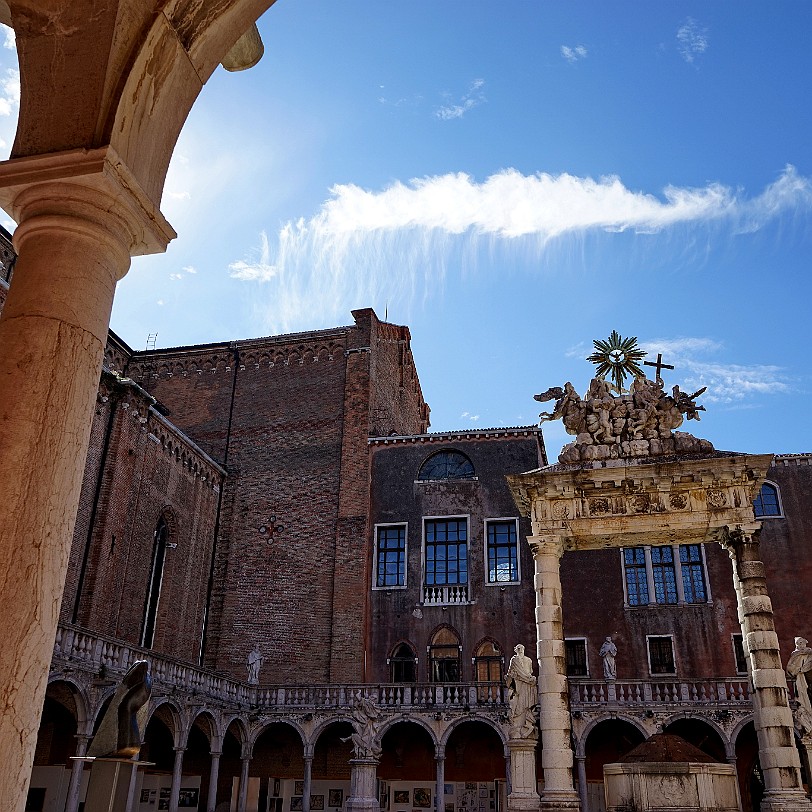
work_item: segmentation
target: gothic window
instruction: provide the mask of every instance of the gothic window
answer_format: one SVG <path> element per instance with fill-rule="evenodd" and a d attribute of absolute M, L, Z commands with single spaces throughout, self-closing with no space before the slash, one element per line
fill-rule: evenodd
<path fill-rule="evenodd" d="M 487 534 L 487 575 L 488 583 L 517 583 L 519 579 L 517 535 L 516 519 L 507 520 L 491 520 L 486 522 Z"/>
<path fill-rule="evenodd" d="M 655 593 L 655 602 L 659 604 L 676 604 L 678 600 L 674 562 L 673 548 L 666 546 L 661 547 L 652 547 L 651 554 Z"/>
<path fill-rule="evenodd" d="M 629 606 L 646 606 L 649 602 L 646 564 L 644 548 L 640 547 L 623 549 L 625 578 L 627 593 L 627 602 Z"/>
<path fill-rule="evenodd" d="M 406 579 L 406 524 L 376 526 L 376 577 L 375 584 L 376 588 L 397 587 L 405 587 Z"/>
<path fill-rule="evenodd" d="M 434 519 L 425 521 L 425 585 L 430 586 L 460 585 L 468 583 L 467 534 L 467 518 L 458 519 Z"/>
<path fill-rule="evenodd" d="M 673 637 L 669 635 L 667 636 L 647 636 L 650 673 L 653 675 L 672 675 L 676 674 L 673 645 Z"/>
<path fill-rule="evenodd" d="M 146 648 L 151 648 L 153 644 L 163 577 L 166 551 L 168 543 L 169 529 L 163 514 L 159 520 L 153 535 L 153 546 L 151 559 L 149 580 L 141 636 L 141 645 Z"/>
<path fill-rule="evenodd" d="M 447 627 L 443 627 L 434 634 L 429 645 L 429 654 L 430 676 L 432 682 L 459 682 L 461 673 L 461 647 L 459 643 L 459 638 L 453 630 Z"/>
<path fill-rule="evenodd" d="M 436 453 L 429 457 L 422 465 L 418 474 L 418 480 L 473 479 L 475 475 L 474 468 L 469 458 L 461 452 L 450 450 L 444 450 Z"/>
<path fill-rule="evenodd" d="M 502 701 L 502 686 L 503 680 L 502 673 L 503 661 L 502 650 L 498 643 L 486 640 L 477 647 L 473 661 L 475 678 L 477 684 L 478 702 L 488 703 Z"/>
<path fill-rule="evenodd" d="M 778 517 L 782 516 L 779 492 L 777 486 L 766 481 L 762 486 L 759 494 L 754 501 L 754 515 L 759 518 Z"/>
<path fill-rule="evenodd" d="M 394 683 L 411 683 L 416 682 L 416 673 L 417 669 L 416 660 L 417 659 L 413 650 L 407 643 L 400 643 L 395 649 L 389 659 L 390 671 L 390 680 Z"/>
<path fill-rule="evenodd" d="M 567 676 L 574 677 L 585 677 L 589 675 L 587 657 L 586 642 L 585 638 L 565 639 L 566 669 Z"/>

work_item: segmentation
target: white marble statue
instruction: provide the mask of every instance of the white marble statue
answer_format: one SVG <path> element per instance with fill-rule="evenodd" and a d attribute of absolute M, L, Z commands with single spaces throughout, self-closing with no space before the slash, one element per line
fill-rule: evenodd
<path fill-rule="evenodd" d="M 351 741 L 353 745 L 354 757 L 358 759 L 379 759 L 382 752 L 382 748 L 378 735 L 378 726 L 379 712 L 372 700 L 362 696 L 358 696 L 355 701 L 352 716 L 352 722 L 355 732 L 349 737 L 342 738 L 341 741 Z"/>
<path fill-rule="evenodd" d="M 254 648 L 248 656 L 247 662 L 248 678 L 248 684 L 258 684 L 259 680 L 259 672 L 264 659 L 260 653 L 258 645 L 255 645 Z"/>
<path fill-rule="evenodd" d="M 607 636 L 599 651 L 601 657 L 603 662 L 603 667 L 604 679 L 609 680 L 616 680 L 616 665 L 615 658 L 618 652 L 616 645 L 614 644 L 611 636 Z"/>
<path fill-rule="evenodd" d="M 536 706 L 538 702 L 536 678 L 533 674 L 531 659 L 524 654 L 525 648 L 521 643 L 514 647 L 514 654 L 511 658 L 505 679 L 509 689 L 508 695 L 510 718 L 510 737 L 516 739 L 536 738 L 538 734 L 536 724 Z"/>
<path fill-rule="evenodd" d="M 787 673 L 795 679 L 796 689 L 796 698 L 800 706 L 795 714 L 796 724 L 801 728 L 803 733 L 812 732 L 812 704 L 810 700 L 807 674 L 812 671 L 812 648 L 810 648 L 806 639 L 802 637 L 795 637 L 795 648 L 791 654 L 787 666 Z"/>

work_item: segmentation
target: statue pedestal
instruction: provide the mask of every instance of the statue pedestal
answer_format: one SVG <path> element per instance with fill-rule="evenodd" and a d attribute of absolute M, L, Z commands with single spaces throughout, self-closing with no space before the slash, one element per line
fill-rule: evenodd
<path fill-rule="evenodd" d="M 351 770 L 351 778 L 350 797 L 346 800 L 345 812 L 380 812 L 380 806 L 377 794 L 377 772 L 378 760 L 374 758 L 358 758 L 350 760 Z"/>
<path fill-rule="evenodd" d="M 139 767 L 153 766 L 153 762 L 136 761 L 129 759 L 81 757 L 79 760 L 90 762 L 91 768 L 84 808 L 85 812 L 126 812 L 128 803 L 130 790 L 135 774 Z"/>
<path fill-rule="evenodd" d="M 508 744 L 510 756 L 510 767 L 511 791 L 507 799 L 507 812 L 538 812 L 540 805 L 540 797 L 537 790 L 536 765 L 536 751 L 537 741 L 533 739 L 509 739 Z"/>

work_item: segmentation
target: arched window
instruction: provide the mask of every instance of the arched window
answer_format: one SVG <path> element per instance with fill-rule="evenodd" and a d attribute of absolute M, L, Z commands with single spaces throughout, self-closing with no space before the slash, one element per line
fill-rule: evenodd
<path fill-rule="evenodd" d="M 503 678 L 503 661 L 501 645 L 493 641 L 485 640 L 477 647 L 474 658 L 474 671 L 475 679 L 478 684 L 477 691 L 479 703 L 493 703 L 502 701 Z"/>
<path fill-rule="evenodd" d="M 430 677 L 432 682 L 459 682 L 461 671 L 460 665 L 461 653 L 461 648 L 457 634 L 451 628 L 443 627 L 432 636 L 429 652 Z"/>
<path fill-rule="evenodd" d="M 151 648 L 153 644 L 164 569 L 166 551 L 168 543 L 169 529 L 165 518 L 162 514 L 155 529 L 148 587 L 141 636 L 141 645 L 146 648 Z"/>
<path fill-rule="evenodd" d="M 781 517 L 782 513 L 778 488 L 777 486 L 766 481 L 762 486 L 759 494 L 754 501 L 754 512 L 755 516 L 760 518 L 767 517 Z"/>
<path fill-rule="evenodd" d="M 411 683 L 416 682 L 417 660 L 415 653 L 409 644 L 405 643 L 400 643 L 394 650 L 389 660 L 390 670 L 390 681 L 394 683 Z"/>
<path fill-rule="evenodd" d="M 444 450 L 431 455 L 422 465 L 418 474 L 418 480 L 473 479 L 475 475 L 474 467 L 469 458 L 461 452 L 450 450 Z"/>

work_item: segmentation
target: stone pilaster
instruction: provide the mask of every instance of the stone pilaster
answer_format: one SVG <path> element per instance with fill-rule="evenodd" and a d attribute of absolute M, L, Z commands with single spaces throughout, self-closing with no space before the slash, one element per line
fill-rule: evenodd
<path fill-rule="evenodd" d="M 759 747 L 759 759 L 765 783 L 765 793 L 761 806 L 762 812 L 810 812 L 812 806 L 805 794 L 801 782 L 799 754 L 795 745 L 792 714 L 789 707 L 786 677 L 781 661 L 778 640 L 775 630 L 772 606 L 767 589 L 764 566 L 761 560 L 758 534 L 760 525 L 755 524 L 725 531 L 720 540 L 727 550 L 733 563 L 733 576 L 737 599 L 737 607 L 752 686 L 754 721 Z"/>
<path fill-rule="evenodd" d="M 345 812 L 380 812 L 380 806 L 377 794 L 377 773 L 378 759 L 370 758 L 355 758 L 350 760 L 351 770 L 351 778 L 350 797 L 346 800 Z"/>
<path fill-rule="evenodd" d="M 507 800 L 507 806 L 508 812 L 535 812 L 539 809 L 541 801 L 537 789 L 536 762 L 536 750 L 537 742 L 533 739 L 509 739 L 508 746 L 510 754 L 509 765 L 510 789 Z"/>
<path fill-rule="evenodd" d="M 568 704 L 568 694 L 561 600 L 560 561 L 563 551 L 563 540 L 557 535 L 536 535 L 528 538 L 535 563 L 534 584 L 536 599 L 537 652 L 539 666 L 539 725 L 541 737 L 544 786 L 541 797 L 541 808 L 545 810 L 577 810 L 580 805 L 578 794 L 574 789 L 572 776 L 573 756 L 571 745 L 571 723 Z"/>

